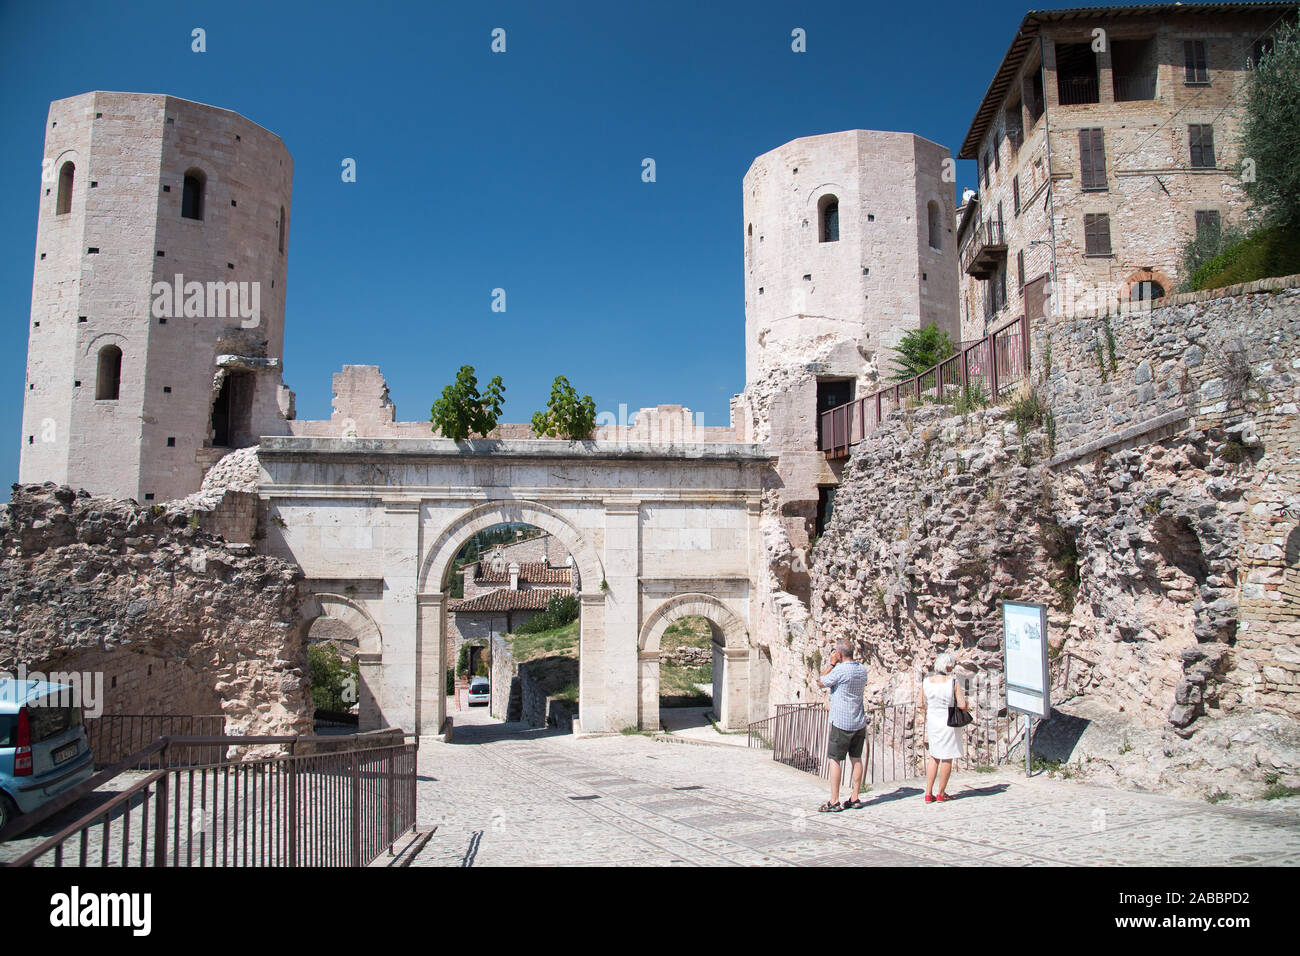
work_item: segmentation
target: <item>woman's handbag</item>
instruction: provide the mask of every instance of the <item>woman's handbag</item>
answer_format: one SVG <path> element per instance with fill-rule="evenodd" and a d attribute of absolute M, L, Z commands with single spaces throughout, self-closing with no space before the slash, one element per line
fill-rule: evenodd
<path fill-rule="evenodd" d="M 960 708 L 956 704 L 956 689 L 954 680 L 953 684 L 954 690 L 954 702 L 948 709 L 947 726 L 957 728 L 964 727 L 972 722 L 973 718 L 969 712 Z"/>

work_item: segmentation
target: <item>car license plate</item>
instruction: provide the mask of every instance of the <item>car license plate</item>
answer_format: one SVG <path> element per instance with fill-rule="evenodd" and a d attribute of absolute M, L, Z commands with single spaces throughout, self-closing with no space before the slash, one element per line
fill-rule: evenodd
<path fill-rule="evenodd" d="M 60 764 L 73 757 L 77 752 L 77 744 L 74 742 L 58 749 L 53 752 L 53 760 L 56 765 Z"/>

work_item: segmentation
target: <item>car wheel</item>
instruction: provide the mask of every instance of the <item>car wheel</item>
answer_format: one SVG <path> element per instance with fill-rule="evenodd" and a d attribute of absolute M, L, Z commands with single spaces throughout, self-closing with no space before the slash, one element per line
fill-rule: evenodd
<path fill-rule="evenodd" d="M 9 822 L 19 815 L 17 808 L 10 798 L 4 793 L 0 791 L 0 830 L 7 826 Z"/>

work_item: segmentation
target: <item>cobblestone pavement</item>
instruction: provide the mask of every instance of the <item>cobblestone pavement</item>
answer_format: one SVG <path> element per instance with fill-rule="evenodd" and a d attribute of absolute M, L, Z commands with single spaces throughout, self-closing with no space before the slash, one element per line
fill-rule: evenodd
<path fill-rule="evenodd" d="M 827 795 L 819 780 L 772 762 L 769 752 L 653 740 L 644 736 L 579 738 L 491 722 L 478 715 L 457 720 L 454 744 L 421 743 L 418 821 L 439 827 L 412 865 L 944 865 L 1300 865 L 1300 812 L 1225 809 L 1202 802 L 1106 788 L 1008 771 L 956 775 L 949 789 L 956 799 L 944 804 L 924 804 L 922 782 L 880 784 L 864 797 L 866 808 L 827 815 L 814 812 Z"/>

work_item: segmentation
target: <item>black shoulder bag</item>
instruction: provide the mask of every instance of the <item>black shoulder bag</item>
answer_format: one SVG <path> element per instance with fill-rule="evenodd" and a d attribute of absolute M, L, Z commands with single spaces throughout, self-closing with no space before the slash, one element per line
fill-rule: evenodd
<path fill-rule="evenodd" d="M 954 702 L 948 709 L 947 726 L 957 728 L 964 727 L 972 722 L 973 718 L 969 712 L 960 708 L 956 704 L 956 683 L 954 678 L 953 685 Z"/>

